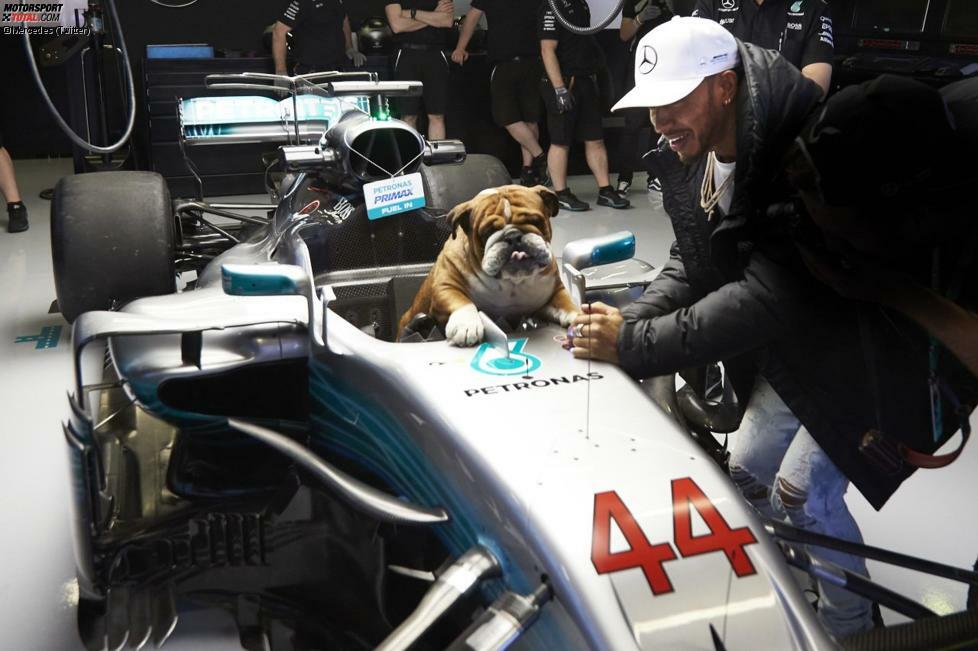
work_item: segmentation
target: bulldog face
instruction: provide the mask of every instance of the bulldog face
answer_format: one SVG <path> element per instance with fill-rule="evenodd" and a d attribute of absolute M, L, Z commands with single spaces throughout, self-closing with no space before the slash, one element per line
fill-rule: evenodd
<path fill-rule="evenodd" d="M 548 268 L 552 261 L 550 243 L 552 235 L 550 218 L 558 212 L 557 196 L 543 185 L 531 188 L 515 185 L 509 185 L 483 191 L 471 200 L 458 206 L 449 214 L 453 227 L 453 239 L 460 227 L 469 240 L 468 254 L 474 261 L 473 267 L 494 278 L 516 280 L 528 278 Z"/>

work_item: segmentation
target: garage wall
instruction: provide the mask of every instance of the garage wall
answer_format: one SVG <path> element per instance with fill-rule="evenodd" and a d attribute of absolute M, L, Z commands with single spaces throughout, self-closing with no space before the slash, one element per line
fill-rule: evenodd
<path fill-rule="evenodd" d="M 136 94 L 142 98 L 141 65 L 146 45 L 152 43 L 183 43 L 204 42 L 234 54 L 265 54 L 261 39 L 264 28 L 274 21 L 287 4 L 287 0 L 200 0 L 192 6 L 181 9 L 166 9 L 146 0 L 116 0 L 139 86 Z M 41 101 L 28 70 L 26 58 L 19 38 L 0 36 L 0 57 L 4 78 L 0 94 L 0 127 L 3 131 L 7 147 L 15 158 L 43 157 L 50 155 L 71 155 L 68 139 L 58 130 Z M 41 69 L 49 92 L 66 115 L 66 70 L 62 67 Z M 384 0 L 349 0 L 348 6 L 355 25 L 368 16 L 383 16 Z M 456 0 L 456 14 L 463 14 L 468 8 L 469 0 Z M 693 0 L 677 0 L 678 5 Z M 146 124 L 141 118 L 138 124 Z"/>
<path fill-rule="evenodd" d="M 27 60 L 20 37 L 0 35 L 0 70 L 2 74 L 0 85 L 0 130 L 3 134 L 4 145 L 13 158 L 35 158 L 70 155 L 69 141 L 57 127 L 43 104 L 29 71 Z M 41 70 L 46 87 L 54 102 L 64 110 L 67 96 L 65 71 L 59 67 Z"/>

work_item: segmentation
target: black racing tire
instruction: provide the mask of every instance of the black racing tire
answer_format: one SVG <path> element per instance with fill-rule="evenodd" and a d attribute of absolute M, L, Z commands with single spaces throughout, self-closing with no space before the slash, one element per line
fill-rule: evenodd
<path fill-rule="evenodd" d="M 156 173 L 136 171 L 114 171 L 76 175 L 63 178 L 56 186 L 51 206 L 51 238 L 55 286 L 60 312 L 71 323 L 84 311 L 109 309 L 115 301 L 124 302 L 140 297 L 173 293 L 175 289 L 175 226 L 168 188 L 163 177 Z"/>
<path fill-rule="evenodd" d="M 421 172 L 429 208 L 447 212 L 457 205 L 470 199 L 485 189 L 509 184 L 513 182 L 509 172 L 500 160 L 490 155 L 480 154 L 469 154 L 463 164 L 446 164 L 433 166 L 421 165 Z"/>

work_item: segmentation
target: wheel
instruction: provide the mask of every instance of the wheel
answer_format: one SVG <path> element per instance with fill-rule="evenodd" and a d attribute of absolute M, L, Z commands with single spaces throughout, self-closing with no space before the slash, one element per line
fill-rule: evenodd
<path fill-rule="evenodd" d="M 483 190 L 512 183 L 512 178 L 502 162 L 493 156 L 482 154 L 469 154 L 463 164 L 448 164 L 433 166 L 422 165 L 421 170 L 428 206 L 435 210 L 447 211 L 459 204 L 470 199 Z"/>
<path fill-rule="evenodd" d="M 51 239 L 56 292 L 59 308 L 65 319 L 72 323 L 82 312 L 110 308 L 114 301 L 126 301 L 145 296 L 168 294 L 175 291 L 175 228 L 168 189 L 162 176 L 152 172 L 116 171 L 77 175 L 63 178 L 56 186 L 51 208 Z"/>

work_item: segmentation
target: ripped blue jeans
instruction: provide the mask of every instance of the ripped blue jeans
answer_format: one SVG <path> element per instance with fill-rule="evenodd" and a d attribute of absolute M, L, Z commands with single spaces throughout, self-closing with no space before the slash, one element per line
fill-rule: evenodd
<path fill-rule="evenodd" d="M 747 499 L 763 516 L 784 520 L 806 530 L 861 543 L 861 533 L 844 500 L 849 483 L 764 378 L 758 378 L 739 430 L 732 437 L 730 476 Z M 836 586 L 818 580 L 819 596 L 818 618 L 829 633 L 837 638 L 872 628 L 871 602 Z M 821 548 L 810 548 L 812 555 L 868 577 L 865 559 Z"/>

